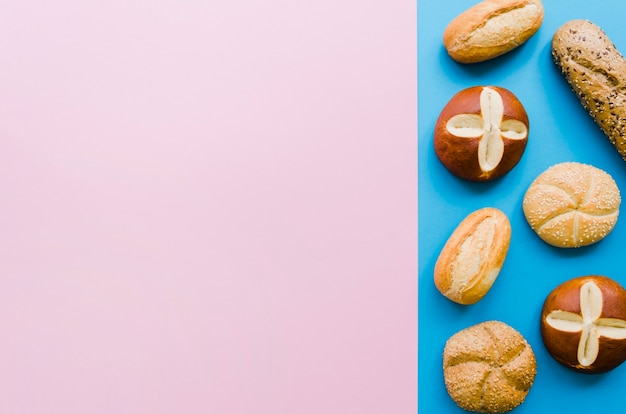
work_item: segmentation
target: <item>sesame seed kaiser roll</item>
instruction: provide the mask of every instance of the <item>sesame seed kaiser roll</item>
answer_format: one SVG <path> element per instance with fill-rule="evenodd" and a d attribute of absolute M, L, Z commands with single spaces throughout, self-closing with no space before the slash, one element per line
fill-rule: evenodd
<path fill-rule="evenodd" d="M 620 192 L 613 178 L 606 172 L 590 165 L 573 162 L 567 162 L 552 166 L 542 173 L 531 183 L 523 199 L 523 212 L 529 224 L 542 240 L 553 246 L 567 248 L 585 246 L 598 242 L 610 233 L 617 222 L 621 200 Z"/>
<path fill-rule="evenodd" d="M 509 325 L 499 321 L 487 321 L 461 330 L 449 338 L 443 351 L 443 366 L 445 386 L 449 394 L 458 406 L 468 411 L 492 413 L 502 413 L 512 410 L 524 401 L 536 377 L 536 359 L 532 348 L 520 333 Z"/>

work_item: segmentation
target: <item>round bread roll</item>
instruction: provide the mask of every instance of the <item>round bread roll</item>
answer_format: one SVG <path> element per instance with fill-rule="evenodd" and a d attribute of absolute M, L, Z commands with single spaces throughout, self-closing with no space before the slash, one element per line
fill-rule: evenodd
<path fill-rule="evenodd" d="M 576 371 L 587 373 L 601 373 L 614 369 L 626 360 L 626 290 L 614 280 L 604 276 L 590 275 L 572 279 L 556 287 L 547 297 L 544 303 L 541 316 L 541 334 L 547 350 L 558 362 Z"/>
<path fill-rule="evenodd" d="M 487 321 L 462 330 L 450 337 L 445 346 L 443 354 L 443 365 L 445 385 L 449 394 L 459 407 L 469 411 L 492 413 L 501 413 L 509 411 L 520 405 L 525 399 L 534 381 L 536 374 L 536 360 L 532 348 L 519 332 L 505 323 L 498 321 Z"/>
<path fill-rule="evenodd" d="M 567 162 L 552 166 L 536 178 L 529 187 L 523 199 L 523 212 L 530 226 L 542 240 L 553 246 L 567 248 L 585 246 L 598 242 L 610 233 L 617 222 L 621 200 L 620 192 L 613 178 L 607 173 L 593 166 L 574 162 Z"/>
<path fill-rule="evenodd" d="M 518 164 L 526 148 L 529 129 L 529 120 L 524 107 L 515 95 L 507 89 L 493 86 L 476 86 L 459 91 L 444 107 L 435 125 L 434 140 L 435 151 L 442 164 L 452 173 L 461 178 L 473 181 L 489 181 L 503 176 Z"/>

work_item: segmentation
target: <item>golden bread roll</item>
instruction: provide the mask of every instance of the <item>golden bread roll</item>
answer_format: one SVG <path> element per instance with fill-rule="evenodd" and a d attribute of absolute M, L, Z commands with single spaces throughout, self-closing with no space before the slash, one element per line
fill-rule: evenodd
<path fill-rule="evenodd" d="M 434 136 L 434 146 L 437 157 L 450 172 L 461 178 L 473 181 L 489 181 L 503 176 L 518 164 L 526 148 L 529 130 L 529 120 L 524 107 L 517 97 L 510 91 L 504 88 L 493 86 L 476 86 L 462 90 L 454 95 L 442 110 L 436 122 Z"/>
<path fill-rule="evenodd" d="M 445 244 L 436 262 L 434 270 L 434 281 L 437 288 L 445 297 L 457 303 L 467 305 L 475 303 L 484 297 L 493 285 L 504 263 L 509 247 L 511 235 L 511 227 L 507 216 L 501 211 L 495 208 L 487 207 L 478 210 L 470 214 L 459 224 Z"/>
<path fill-rule="evenodd" d="M 525 42 L 536 33 L 542 23 L 544 15 L 544 9 L 541 0 L 484 0 L 460 14 L 448 24 L 443 35 L 443 43 L 449 55 L 455 60 L 461 63 L 474 63 L 492 59 L 512 50 Z"/>
<path fill-rule="evenodd" d="M 622 157 L 626 160 L 626 61 L 603 30 L 595 24 L 585 20 L 572 20 L 561 26 L 555 33 L 552 40 L 552 54 L 556 64 L 582 104 Z"/>
<path fill-rule="evenodd" d="M 601 373 L 614 369 L 626 360 L 626 290 L 614 280 L 604 276 L 590 275 L 569 280 L 558 286 L 546 297 L 541 316 L 541 332 L 543 341 L 549 353 L 560 363 L 576 371 L 587 373 Z"/>
<path fill-rule="evenodd" d="M 542 240 L 553 246 L 567 248 L 586 246 L 600 241 L 612 231 L 617 222 L 621 200 L 620 192 L 613 178 L 606 172 L 590 165 L 573 162 L 566 162 L 552 166 L 542 173 L 531 184 L 523 197 L 523 212 L 530 226 Z"/>
<path fill-rule="evenodd" d="M 499 321 L 487 321 L 462 330 L 450 337 L 446 343 L 443 354 L 443 366 L 445 386 L 449 394 L 459 407 L 469 411 L 491 413 L 503 413 L 514 409 L 524 401 L 535 379 L 537 367 L 535 355 L 531 347 L 521 334 L 509 325 Z"/>

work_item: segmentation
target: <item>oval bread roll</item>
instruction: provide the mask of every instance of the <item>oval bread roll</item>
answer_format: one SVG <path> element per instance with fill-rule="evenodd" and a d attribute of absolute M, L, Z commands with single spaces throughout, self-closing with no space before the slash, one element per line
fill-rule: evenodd
<path fill-rule="evenodd" d="M 454 231 L 442 249 L 435 265 L 434 274 L 434 281 L 438 290 L 449 299 L 460 304 L 469 305 L 477 302 L 485 296 L 495 281 L 504 263 L 509 247 L 511 235 L 511 227 L 507 216 L 501 211 L 495 208 L 487 207 L 473 212 L 464 219 Z"/>
<path fill-rule="evenodd" d="M 532 348 L 520 333 L 509 325 L 499 321 L 488 321 L 470 327 L 458 332 L 448 339 L 443 352 L 443 366 L 446 389 L 453 400 L 463 409 L 476 412 L 502 413 L 512 410 L 524 401 L 534 381 L 536 374 L 536 359 Z"/>
<path fill-rule="evenodd" d="M 474 63 L 492 59 L 512 50 L 525 42 L 536 33 L 542 23 L 544 15 L 544 9 L 541 0 L 485 0 L 463 12 L 450 22 L 443 33 L 443 43 L 449 55 L 455 60 L 461 63 Z"/>
<path fill-rule="evenodd" d="M 613 178 L 607 173 L 593 166 L 574 162 L 567 162 L 552 166 L 541 174 L 532 182 L 524 196 L 523 203 L 523 212 L 529 224 L 542 240 L 553 246 L 567 248 L 585 246 L 598 242 L 610 233 L 617 222 L 621 200 L 620 192 Z"/>
<path fill-rule="evenodd" d="M 588 112 L 622 157 L 626 160 L 626 61 L 600 27 L 588 21 L 582 20 L 572 20 L 563 25 L 554 33 L 552 41 L 552 54 L 555 62 L 584 107 Z"/>

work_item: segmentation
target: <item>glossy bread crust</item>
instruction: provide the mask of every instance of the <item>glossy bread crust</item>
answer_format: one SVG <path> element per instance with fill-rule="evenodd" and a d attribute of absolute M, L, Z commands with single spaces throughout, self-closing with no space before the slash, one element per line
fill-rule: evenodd
<path fill-rule="evenodd" d="M 549 353 L 564 366 L 583 373 L 604 373 L 617 367 L 626 360 L 626 292 L 620 284 L 606 276 L 588 275 L 569 280 L 556 287 L 545 299 L 541 316 L 541 333 L 544 344 Z M 586 359 L 580 353 L 597 346 L 597 354 Z M 585 323 L 598 334 L 597 336 L 590 330 L 591 336 L 586 339 L 583 338 L 583 327 Z M 589 284 L 597 287 L 594 293 L 581 294 Z M 589 302 L 594 300 L 599 304 L 595 311 L 590 310 L 591 306 Z M 566 320 L 563 326 L 554 321 L 556 319 Z M 602 326 L 608 327 L 607 332 L 602 331 Z M 585 299 L 586 295 L 591 299 Z M 585 341 L 586 345 L 580 341 Z"/>
<path fill-rule="evenodd" d="M 493 180 L 503 176 L 513 169 L 520 161 L 526 149 L 530 127 L 528 115 L 524 107 L 517 97 L 509 90 L 495 86 L 476 86 L 461 90 L 451 98 L 442 110 L 436 122 L 434 134 L 434 147 L 437 157 L 448 170 L 456 176 L 471 181 L 481 182 Z M 482 167 L 479 158 L 479 148 L 482 134 L 471 137 L 457 135 L 449 129 L 449 124 L 453 117 L 463 114 L 471 114 L 481 118 L 484 125 L 486 125 L 484 99 L 481 106 L 481 95 L 486 89 L 495 91 L 501 99 L 502 105 L 502 118 L 494 122 L 499 125 L 506 121 L 512 122 L 518 121 L 527 128 L 523 137 L 513 137 L 500 134 L 503 146 L 503 154 L 501 159 L 495 167 L 487 170 Z"/>

